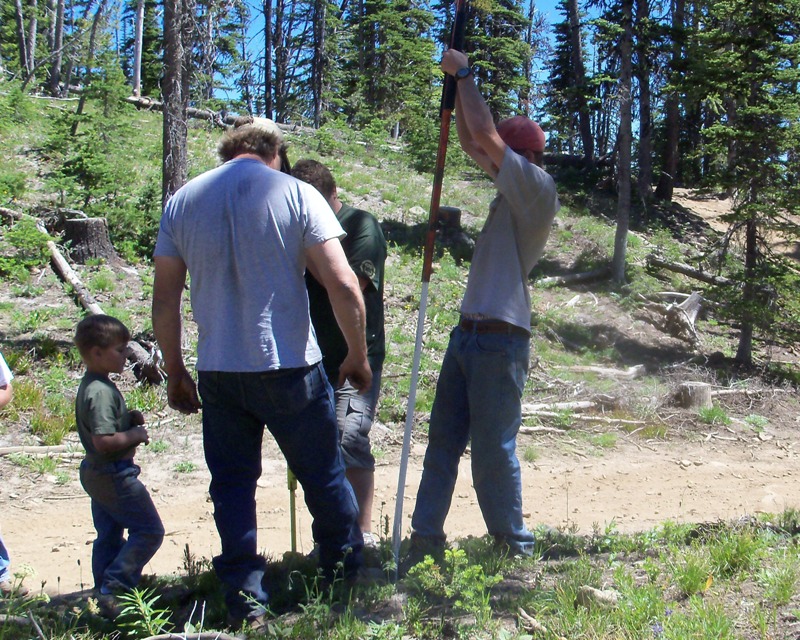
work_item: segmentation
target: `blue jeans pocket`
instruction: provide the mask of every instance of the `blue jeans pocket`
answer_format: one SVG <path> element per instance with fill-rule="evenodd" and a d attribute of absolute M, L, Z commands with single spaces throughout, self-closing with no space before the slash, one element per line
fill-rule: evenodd
<path fill-rule="evenodd" d="M 301 412 L 315 397 L 315 389 L 324 388 L 325 382 L 320 373 L 319 367 L 280 370 L 263 373 L 260 377 L 265 396 L 270 404 L 273 411 L 278 414 L 291 414 Z"/>

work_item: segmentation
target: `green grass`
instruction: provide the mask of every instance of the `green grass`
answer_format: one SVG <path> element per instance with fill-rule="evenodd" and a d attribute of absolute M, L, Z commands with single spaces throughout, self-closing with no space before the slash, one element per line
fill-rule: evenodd
<path fill-rule="evenodd" d="M 698 416 L 701 422 L 710 425 L 727 425 L 731 423 L 731 419 L 728 415 L 725 410 L 717 405 L 700 408 L 698 412 Z"/>

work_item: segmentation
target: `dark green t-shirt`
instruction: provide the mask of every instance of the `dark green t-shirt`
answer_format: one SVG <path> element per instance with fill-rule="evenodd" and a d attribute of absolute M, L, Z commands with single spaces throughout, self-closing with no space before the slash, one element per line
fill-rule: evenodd
<path fill-rule="evenodd" d="M 108 454 L 101 454 L 95 448 L 92 441 L 92 435 L 110 435 L 131 429 L 130 416 L 124 398 L 112 381 L 105 376 L 87 372 L 82 379 L 77 395 L 75 409 L 77 427 L 80 439 L 86 451 L 86 459 L 93 463 L 104 463 L 129 458 L 137 446 L 135 446 Z"/>
<path fill-rule="evenodd" d="M 387 251 L 386 242 L 377 219 L 368 212 L 344 204 L 336 216 L 347 235 L 341 242 L 350 266 L 357 275 L 369 279 L 370 283 L 363 292 L 366 312 L 366 339 L 370 366 L 374 371 L 381 368 L 385 354 L 383 291 L 384 287 L 384 269 Z M 307 272 L 306 277 L 312 321 L 323 356 L 323 365 L 329 378 L 338 377 L 338 370 L 347 353 L 347 344 L 337 323 L 325 288 Z"/>

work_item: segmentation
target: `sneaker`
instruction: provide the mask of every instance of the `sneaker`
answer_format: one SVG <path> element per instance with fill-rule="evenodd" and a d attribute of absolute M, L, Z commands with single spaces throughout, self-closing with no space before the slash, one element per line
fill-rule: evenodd
<path fill-rule="evenodd" d="M 29 590 L 20 583 L 17 584 L 8 579 L 0 582 L 0 594 L 4 597 L 23 597 L 29 594 Z"/>
<path fill-rule="evenodd" d="M 362 533 L 364 544 L 364 548 L 372 550 L 379 550 L 380 546 L 380 542 L 378 538 L 371 532 L 364 532 Z"/>

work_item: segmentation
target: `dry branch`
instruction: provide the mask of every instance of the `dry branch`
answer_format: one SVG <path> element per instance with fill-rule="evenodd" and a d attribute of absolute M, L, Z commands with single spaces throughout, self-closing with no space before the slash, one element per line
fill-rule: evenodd
<path fill-rule="evenodd" d="M 520 427 L 519 433 L 529 435 L 541 433 L 555 433 L 561 435 L 567 432 L 566 430 L 553 427 Z"/>

